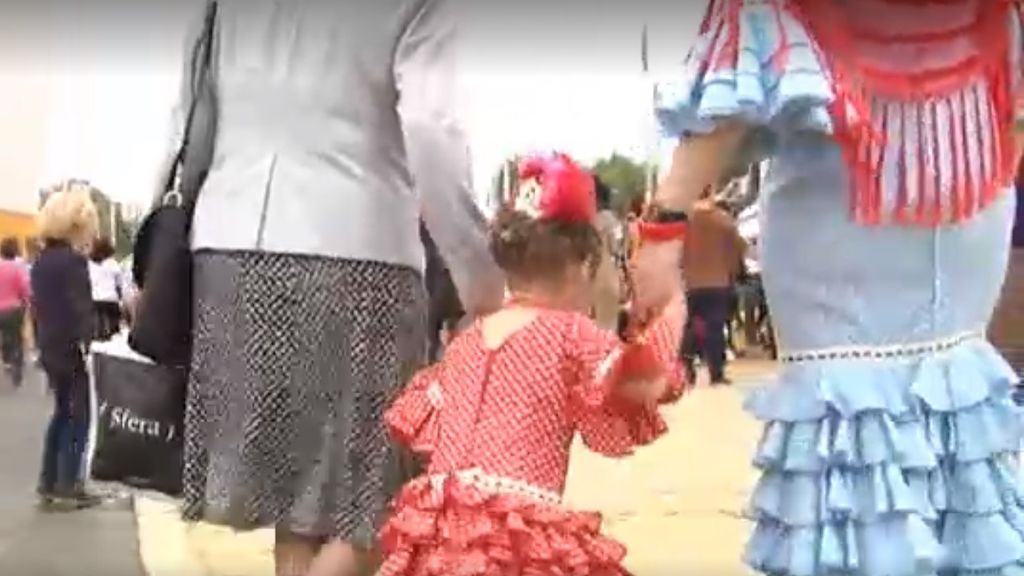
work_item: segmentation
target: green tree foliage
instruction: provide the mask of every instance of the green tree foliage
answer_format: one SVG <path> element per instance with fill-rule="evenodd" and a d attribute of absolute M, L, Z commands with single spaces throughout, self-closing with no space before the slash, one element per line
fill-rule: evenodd
<path fill-rule="evenodd" d="M 99 216 L 100 230 L 100 235 L 111 239 L 116 249 L 117 257 L 124 257 L 131 254 L 138 223 L 132 218 L 127 218 L 122 204 L 111 200 L 107 195 L 98 190 L 94 190 L 92 195 Z"/>
<path fill-rule="evenodd" d="M 644 196 L 647 186 L 647 180 L 650 168 L 648 164 L 635 161 L 625 156 L 618 154 L 613 154 L 607 158 L 597 161 L 591 168 L 594 173 L 612 189 L 612 208 L 621 213 L 625 212 L 634 201 Z"/>

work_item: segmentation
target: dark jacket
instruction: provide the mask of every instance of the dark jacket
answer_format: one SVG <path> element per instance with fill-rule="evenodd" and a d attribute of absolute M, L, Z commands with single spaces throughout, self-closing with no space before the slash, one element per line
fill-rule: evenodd
<path fill-rule="evenodd" d="M 92 332 L 92 312 L 91 287 L 86 257 L 74 251 L 67 243 L 49 241 L 39 255 L 31 270 L 32 304 L 38 333 L 37 338 L 43 366 L 50 374 L 77 369 L 81 364 L 83 350 L 90 340 Z"/>

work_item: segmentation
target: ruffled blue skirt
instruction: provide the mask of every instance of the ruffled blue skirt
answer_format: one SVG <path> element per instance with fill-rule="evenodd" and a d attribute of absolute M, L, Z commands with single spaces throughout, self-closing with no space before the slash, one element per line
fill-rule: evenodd
<path fill-rule="evenodd" d="M 1024 576 L 1024 497 L 1016 468 L 1022 429 L 1010 391 L 1018 378 L 997 352 L 979 336 L 937 353 L 870 359 L 831 359 L 784 364 L 779 382 L 752 395 L 748 409 L 766 425 L 754 461 L 762 472 L 748 510 L 756 525 L 744 557 L 754 569 L 775 576 Z M 769 136 L 748 152 L 772 158 L 762 189 L 763 232 L 758 250 L 766 289 L 782 349 L 818 350 L 850 345 L 891 346 L 982 330 L 990 317 L 1004 277 L 1013 204 L 1009 194 L 966 224 L 929 230 L 859 227 L 849 219 L 849 177 L 832 134 L 832 118 L 827 108 L 836 98 L 835 88 L 812 37 L 783 1 L 729 0 L 711 3 L 707 29 L 698 37 L 688 58 L 656 91 L 655 114 L 671 141 L 713 131 L 722 119 L 739 119 Z M 1011 58 L 1019 60 L 1024 38 L 1016 20 Z"/>
<path fill-rule="evenodd" d="M 849 360 L 784 367 L 779 384 L 756 392 L 748 401 L 748 410 L 767 423 L 754 460 L 763 473 L 752 496 L 750 514 L 758 522 L 746 551 L 746 562 L 764 573 L 799 576 L 863 574 L 874 576 L 962 575 L 991 576 L 1024 573 L 1018 562 L 1024 555 L 1024 497 L 1018 481 L 1017 458 L 1022 426 L 1010 393 L 1017 377 L 991 345 L 978 339 L 941 354 L 912 361 Z"/>

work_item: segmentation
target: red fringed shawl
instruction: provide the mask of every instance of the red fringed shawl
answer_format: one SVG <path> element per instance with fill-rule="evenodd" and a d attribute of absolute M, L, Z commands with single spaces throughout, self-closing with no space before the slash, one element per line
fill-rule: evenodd
<path fill-rule="evenodd" d="M 1012 179 L 1016 171 L 1012 127 L 1014 119 L 1010 49 L 1011 11 L 1018 9 L 1019 0 L 776 0 L 776 13 L 781 20 L 784 12 L 796 17 L 817 43 L 819 60 L 832 77 L 835 98 L 830 108 L 836 137 L 844 152 L 851 175 L 851 210 L 856 220 L 869 225 L 892 221 L 903 224 L 933 226 L 964 221 L 993 201 Z M 702 31 L 724 38 L 725 44 L 709 65 L 712 69 L 735 65 L 739 43 L 741 0 L 719 6 L 717 23 L 707 19 Z M 788 41 L 784 37 L 772 63 L 780 70 L 786 66 Z M 781 21 L 777 27 L 785 35 Z"/>

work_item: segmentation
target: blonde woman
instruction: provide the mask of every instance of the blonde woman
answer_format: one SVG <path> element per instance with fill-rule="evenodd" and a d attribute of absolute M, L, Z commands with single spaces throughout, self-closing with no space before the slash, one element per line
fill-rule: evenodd
<path fill-rule="evenodd" d="M 86 255 L 97 233 L 98 220 L 89 185 L 67 181 L 51 192 L 39 216 L 39 227 L 44 246 L 31 271 L 31 284 L 41 360 L 54 400 L 54 410 L 46 432 L 38 492 L 44 504 L 64 508 L 83 508 L 95 505 L 99 500 L 84 491 L 80 470 L 88 429 L 89 390 L 83 350 L 92 336 L 92 309 L 91 288 Z"/>

